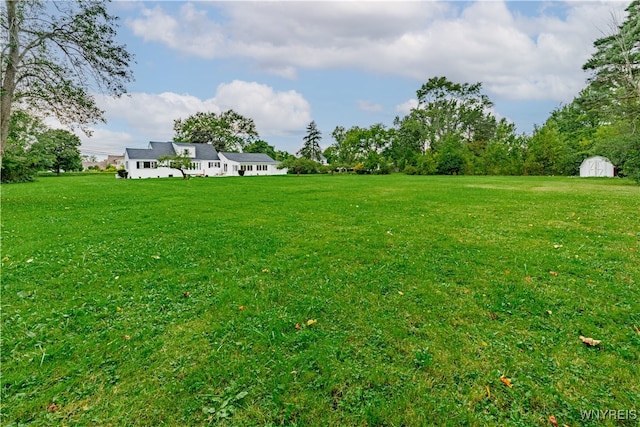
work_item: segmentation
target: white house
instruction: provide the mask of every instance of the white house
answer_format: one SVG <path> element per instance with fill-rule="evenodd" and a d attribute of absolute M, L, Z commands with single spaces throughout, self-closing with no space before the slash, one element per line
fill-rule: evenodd
<path fill-rule="evenodd" d="M 192 160 L 191 165 L 186 173 L 193 176 L 239 176 L 241 170 L 246 175 L 283 175 L 287 173 L 287 169 L 278 169 L 279 162 L 274 160 L 266 154 L 260 153 L 238 153 L 218 152 L 213 145 L 171 142 L 150 142 L 147 149 L 127 148 L 125 152 L 124 163 L 129 178 L 144 178 L 181 177 L 182 173 L 178 170 L 159 164 L 158 159 L 162 156 L 168 155 L 173 156 L 179 153 L 188 155 Z"/>
<path fill-rule="evenodd" d="M 599 156 L 594 156 L 584 160 L 580 167 L 580 177 L 615 177 L 615 168 L 613 164 L 606 158 Z"/>

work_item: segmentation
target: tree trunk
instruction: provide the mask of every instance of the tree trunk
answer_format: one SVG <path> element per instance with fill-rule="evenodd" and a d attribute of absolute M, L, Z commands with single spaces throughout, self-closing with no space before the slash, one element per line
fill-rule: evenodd
<path fill-rule="evenodd" d="M 19 20 L 16 14 L 16 0 L 6 0 L 7 18 L 7 23 L 9 30 L 9 49 L 6 68 L 2 77 L 2 85 L 0 93 L 0 168 L 1 166 L 8 138 L 13 98 L 15 90 L 15 85 L 17 70 L 17 64 L 19 60 L 19 40 L 18 36 L 19 30 Z"/>

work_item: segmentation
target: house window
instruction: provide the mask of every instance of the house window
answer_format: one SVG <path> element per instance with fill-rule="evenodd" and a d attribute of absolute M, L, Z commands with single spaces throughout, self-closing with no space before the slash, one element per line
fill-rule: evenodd
<path fill-rule="evenodd" d="M 208 162 L 208 167 L 211 168 L 220 168 L 220 162 Z"/>
<path fill-rule="evenodd" d="M 233 171 L 236 172 L 238 171 L 238 165 L 233 165 Z"/>
<path fill-rule="evenodd" d="M 261 171 L 267 171 L 267 169 L 268 165 L 256 165 L 256 170 Z"/>
<path fill-rule="evenodd" d="M 223 168 L 224 172 L 227 172 L 227 165 L 228 164 L 224 163 L 224 167 Z"/>
<path fill-rule="evenodd" d="M 139 161 L 136 163 L 137 169 L 149 169 L 157 167 L 157 162 L 155 161 Z"/>

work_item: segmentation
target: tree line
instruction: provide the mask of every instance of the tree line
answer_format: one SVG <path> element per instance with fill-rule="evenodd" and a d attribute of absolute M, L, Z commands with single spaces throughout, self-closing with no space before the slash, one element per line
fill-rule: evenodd
<path fill-rule="evenodd" d="M 219 113 L 203 112 L 174 120 L 174 142 L 212 143 L 218 151 L 264 152 L 295 173 L 310 173 L 334 170 L 352 170 L 358 173 L 387 173 L 401 171 L 410 174 L 575 175 L 583 159 L 594 154 L 606 156 L 616 165 L 620 175 L 632 177 L 640 183 L 640 139 L 638 131 L 640 116 L 640 0 L 633 0 L 627 8 L 627 16 L 622 23 L 616 23 L 611 35 L 598 39 L 594 44 L 596 51 L 583 67 L 589 74 L 588 84 L 571 102 L 554 110 L 544 124 L 536 127 L 531 135 L 519 134 L 514 124 L 504 119 L 497 119 L 491 111 L 493 103 L 482 89 L 482 83 L 459 83 L 442 76 L 431 77 L 416 92 L 418 103 L 406 116 L 396 117 L 391 127 L 376 123 L 368 127 L 336 127 L 331 134 L 334 142 L 324 150 L 319 147 L 323 137 L 314 120 L 309 124 L 297 156 L 281 151 L 260 138 L 252 119 L 230 110 Z M 82 127 L 103 119 L 103 114 L 90 94 L 87 76 L 92 77 L 93 85 L 114 96 L 126 93 L 125 84 L 133 78 L 128 68 L 134 57 L 115 41 L 117 18 L 107 14 L 103 1 L 53 2 L 54 8 L 43 2 L 5 0 L 0 16 L 0 25 L 7 36 L 3 46 L 0 134 L 0 158 L 3 182 L 26 180 L 40 169 L 73 170 L 79 163 L 79 139 L 69 131 L 46 129 L 36 112 L 50 111 L 63 123 L 76 123 Z M 180 155 L 167 160 L 178 165 Z"/>

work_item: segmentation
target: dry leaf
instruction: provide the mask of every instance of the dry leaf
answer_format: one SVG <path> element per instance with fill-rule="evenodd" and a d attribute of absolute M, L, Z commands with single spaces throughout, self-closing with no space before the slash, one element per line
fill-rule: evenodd
<path fill-rule="evenodd" d="M 549 273 L 554 276 L 558 276 L 558 273 L 554 271 L 550 271 Z"/>
<path fill-rule="evenodd" d="M 491 394 L 490 391 L 489 386 L 486 386 L 487 396 L 487 398 L 491 398 Z"/>
<path fill-rule="evenodd" d="M 34 262 L 33 261 L 33 259 L 29 259 L 25 262 L 30 263 Z"/>
<path fill-rule="evenodd" d="M 527 282 L 531 282 L 532 279 L 530 275 L 528 275 L 525 277 L 525 281 Z"/>
<path fill-rule="evenodd" d="M 56 404 L 54 402 L 47 407 L 47 411 L 49 412 L 53 412 L 57 410 L 58 408 Z"/>
<path fill-rule="evenodd" d="M 152 256 L 151 257 L 151 258 L 156 259 L 160 259 L 160 256 L 158 255 L 154 255 Z"/>
<path fill-rule="evenodd" d="M 301 329 L 301 325 L 298 323 L 296 323 L 295 328 L 296 330 L 300 330 Z"/>
<path fill-rule="evenodd" d="M 403 294 L 404 296 L 404 292 L 400 291 L 398 291 L 398 294 L 402 296 Z"/>
<path fill-rule="evenodd" d="M 309 319 L 306 323 L 307 326 L 311 326 L 316 323 L 317 323 L 317 320 L 313 319 Z"/>
<path fill-rule="evenodd" d="M 504 270 L 505 275 L 509 275 L 510 274 L 510 270 Z"/>
<path fill-rule="evenodd" d="M 561 248 L 564 246 L 561 244 L 554 244 L 553 247 L 556 249 Z"/>
<path fill-rule="evenodd" d="M 183 297 L 187 298 L 188 297 L 190 296 L 190 293 L 188 292 L 183 292 Z"/>
<path fill-rule="evenodd" d="M 551 415 L 550 417 L 549 415 L 549 420 L 553 426 L 557 427 L 558 425 L 557 421 L 555 417 L 556 416 Z"/>
<path fill-rule="evenodd" d="M 492 320 L 496 320 L 497 319 L 497 315 L 492 312 L 489 312 L 489 315 Z"/>
<path fill-rule="evenodd" d="M 596 340 L 590 337 L 579 336 L 581 337 L 579 337 L 583 343 L 589 346 L 598 346 L 601 342 L 601 340 Z"/>
<path fill-rule="evenodd" d="M 634 324 L 634 328 L 636 332 L 640 335 L 640 329 L 635 325 Z"/>
<path fill-rule="evenodd" d="M 130 340 L 130 336 L 129 335 L 125 335 L 124 338 L 126 340 Z"/>
<path fill-rule="evenodd" d="M 242 311 L 246 308 L 242 305 L 238 307 L 238 310 Z"/>
<path fill-rule="evenodd" d="M 505 377 L 503 375 L 500 377 L 500 381 L 506 386 L 510 388 L 514 387 L 513 386 L 510 379 Z"/>

